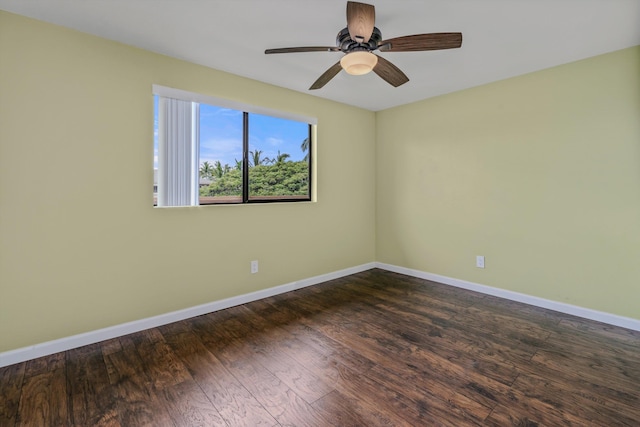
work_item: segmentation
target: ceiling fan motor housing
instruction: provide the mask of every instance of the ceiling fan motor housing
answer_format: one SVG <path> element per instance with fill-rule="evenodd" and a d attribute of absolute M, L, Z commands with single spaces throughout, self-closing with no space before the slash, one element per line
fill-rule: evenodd
<path fill-rule="evenodd" d="M 341 30 L 336 37 L 336 46 L 309 46 L 269 49 L 265 50 L 265 54 L 293 53 L 298 52 L 340 52 L 344 54 L 343 58 L 328 69 L 311 85 L 310 90 L 319 89 L 323 87 L 343 69 L 349 74 L 360 75 L 372 71 L 392 86 L 397 87 L 409 81 L 408 77 L 397 67 L 382 56 L 376 55 L 374 51 L 379 50 L 383 52 L 411 52 L 457 48 L 461 47 L 462 41 L 462 33 L 440 33 L 418 34 L 397 37 L 383 41 L 381 32 L 375 25 L 375 9 L 373 5 L 351 1 L 347 1 L 347 27 Z"/>
<path fill-rule="evenodd" d="M 348 53 L 361 50 L 372 51 L 378 48 L 378 46 L 382 39 L 381 31 L 375 26 L 372 34 L 368 42 L 358 42 L 351 39 L 348 28 L 345 28 L 339 32 L 336 38 L 336 44 L 343 53 Z"/>

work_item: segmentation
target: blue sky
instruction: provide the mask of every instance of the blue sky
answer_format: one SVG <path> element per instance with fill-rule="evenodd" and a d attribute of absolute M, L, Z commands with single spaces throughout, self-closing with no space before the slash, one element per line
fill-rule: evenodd
<path fill-rule="evenodd" d="M 236 159 L 241 161 L 242 155 L 242 127 L 243 115 L 241 111 L 200 104 L 200 165 L 206 160 L 213 164 L 217 160 L 234 168 Z M 261 157 L 275 158 L 279 151 L 290 155 L 289 160 L 301 160 L 305 155 L 300 148 L 301 143 L 308 135 L 308 124 L 294 121 L 250 113 L 249 118 L 249 142 L 250 150 L 258 149 L 263 152 Z M 154 120 L 155 124 L 154 153 L 154 168 L 157 168 L 157 96 L 156 99 Z"/>

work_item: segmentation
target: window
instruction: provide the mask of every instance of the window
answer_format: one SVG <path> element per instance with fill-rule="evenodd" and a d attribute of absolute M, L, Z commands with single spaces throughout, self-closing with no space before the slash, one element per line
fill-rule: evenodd
<path fill-rule="evenodd" d="M 154 206 L 192 206 L 210 204 L 297 201 L 311 201 L 311 157 L 315 120 L 304 117 L 239 104 L 202 95 L 154 85 Z"/>

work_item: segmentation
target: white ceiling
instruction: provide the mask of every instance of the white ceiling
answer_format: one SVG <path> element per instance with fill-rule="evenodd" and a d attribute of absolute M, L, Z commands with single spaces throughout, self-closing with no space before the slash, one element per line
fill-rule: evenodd
<path fill-rule="evenodd" d="M 297 46 L 334 46 L 337 32 L 346 26 L 346 0 L 0 0 L 0 9 L 49 22 L 260 81 L 375 111 L 590 57 L 640 44 L 640 0 L 370 0 L 376 6 L 376 24 L 385 39 L 405 35 L 435 32 L 463 32 L 462 48 L 441 51 L 380 53 L 406 73 L 411 81 L 395 89 L 373 73 L 363 76 L 351 76 L 342 71 L 322 89 L 309 92 L 308 87 L 328 68 L 340 59 L 342 53 L 326 52 L 265 55 L 264 49 Z"/>

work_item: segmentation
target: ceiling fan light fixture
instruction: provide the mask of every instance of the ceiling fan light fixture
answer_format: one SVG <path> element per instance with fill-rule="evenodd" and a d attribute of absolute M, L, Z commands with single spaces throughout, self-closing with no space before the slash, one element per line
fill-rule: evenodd
<path fill-rule="evenodd" d="M 373 53 L 366 51 L 357 51 L 346 54 L 340 61 L 341 66 L 348 74 L 355 75 L 363 75 L 371 72 L 378 62 L 378 57 Z"/>
<path fill-rule="evenodd" d="M 300 52 L 341 52 L 345 54 L 340 61 L 335 63 L 328 69 L 310 86 L 309 90 L 315 90 L 323 87 L 344 69 L 348 74 L 361 75 L 374 71 L 378 76 L 394 87 L 398 87 L 408 82 L 409 78 L 397 67 L 382 56 L 378 56 L 372 53 L 377 50 L 384 52 L 412 52 L 460 48 L 462 44 L 462 34 L 451 32 L 417 34 L 397 37 L 383 40 L 381 31 L 375 25 L 375 7 L 370 4 L 361 3 L 357 1 L 347 1 L 347 8 L 346 12 L 347 26 L 340 31 L 336 38 L 336 46 L 307 46 L 271 49 L 266 49 L 264 54 L 274 54 Z"/>

